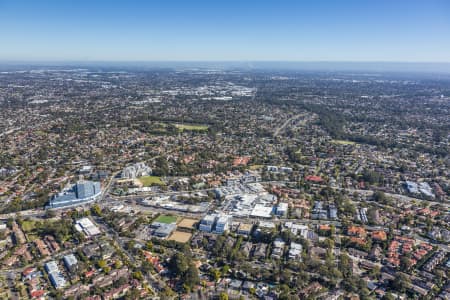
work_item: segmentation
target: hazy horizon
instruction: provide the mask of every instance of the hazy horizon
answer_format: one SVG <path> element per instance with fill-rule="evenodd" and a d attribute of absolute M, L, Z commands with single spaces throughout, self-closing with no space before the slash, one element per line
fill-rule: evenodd
<path fill-rule="evenodd" d="M 368 61 L 364 62 L 346 61 L 168 61 L 77 61 L 73 60 L 57 61 L 4 61 L 0 60 L 0 69 L 5 68 L 38 68 L 55 67 L 59 68 L 68 67 L 89 67 L 122 68 L 136 68 L 147 69 L 158 68 L 223 69 L 264 70 L 310 71 L 335 72 L 345 71 L 366 72 L 387 72 L 410 73 L 441 73 L 450 74 L 450 63 L 444 62 L 440 63 L 418 62 L 384 62 Z"/>

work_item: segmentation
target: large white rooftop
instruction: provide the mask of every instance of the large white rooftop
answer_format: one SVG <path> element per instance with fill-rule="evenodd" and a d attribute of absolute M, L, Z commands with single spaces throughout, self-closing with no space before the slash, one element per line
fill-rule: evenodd
<path fill-rule="evenodd" d="M 271 214 L 273 210 L 273 206 L 266 206 L 262 204 L 256 204 L 253 209 L 251 213 L 251 217 L 271 218 Z"/>
<path fill-rule="evenodd" d="M 77 231 L 82 232 L 86 235 L 88 236 L 92 236 L 97 235 L 101 233 L 99 229 L 94 225 L 90 219 L 85 217 L 76 221 L 75 227 Z"/>

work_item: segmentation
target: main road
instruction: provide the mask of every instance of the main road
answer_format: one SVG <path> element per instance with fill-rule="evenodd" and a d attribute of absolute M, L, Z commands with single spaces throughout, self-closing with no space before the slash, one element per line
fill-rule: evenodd
<path fill-rule="evenodd" d="M 145 197 L 154 196 L 174 195 L 192 192 L 206 192 L 214 190 L 216 188 L 211 188 L 192 191 L 178 191 L 154 192 L 137 195 L 121 196 L 112 196 L 109 191 L 115 178 L 119 172 L 114 172 L 104 187 L 100 198 L 98 201 L 104 206 L 109 206 L 113 203 L 105 202 L 107 196 L 114 200 L 115 203 L 120 204 L 120 200 L 131 200 Z M 152 207 L 140 205 L 136 203 L 127 204 L 133 209 L 141 211 L 167 213 L 175 213 L 189 217 L 201 217 L 204 213 L 181 212 L 158 207 Z M 41 209 L 34 209 L 13 213 L 0 215 L 0 220 L 4 220 L 15 217 L 19 215 L 23 217 L 35 217 L 42 218 L 45 214 L 45 210 Z M 332 224 L 339 228 L 341 225 L 340 221 L 335 220 L 285 219 L 274 219 L 274 221 L 279 223 L 291 221 L 302 224 Z M 443 205 L 447 210 L 450 208 L 448 202 L 435 202 L 414 198 L 399 194 L 385 193 L 388 196 L 400 201 L 409 202 L 425 202 L 434 205 Z M 366 197 L 369 197 L 375 192 L 371 190 L 362 190 L 336 187 L 332 187 L 332 189 L 345 191 L 349 193 L 357 193 Z M 295 183 L 297 182 L 283 181 L 264 181 L 260 184 L 280 184 Z M 449 245 L 435 244 L 449 251 L 450 251 Z M 429 242 L 429 240 L 419 236 L 418 239 Z M 324 185 L 316 185 L 322 187 L 328 187 Z M 298 114 L 288 121 L 299 116 Z M 382 227 L 375 227 L 378 229 L 382 229 Z"/>

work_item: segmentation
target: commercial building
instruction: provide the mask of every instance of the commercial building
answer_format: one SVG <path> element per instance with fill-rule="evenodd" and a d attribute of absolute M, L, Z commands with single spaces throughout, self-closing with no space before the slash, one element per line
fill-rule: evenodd
<path fill-rule="evenodd" d="M 253 227 L 253 224 L 240 223 L 238 228 L 237 233 L 243 235 L 250 235 L 251 231 Z"/>
<path fill-rule="evenodd" d="M 308 230 L 309 230 L 308 226 L 301 224 L 296 224 L 292 222 L 287 222 L 283 225 L 290 230 L 292 234 L 297 235 L 299 235 L 306 239 L 307 238 Z"/>
<path fill-rule="evenodd" d="M 258 223 L 258 227 L 257 225 L 256 230 L 254 230 L 252 235 L 255 237 L 258 237 L 264 234 L 266 234 L 272 232 L 276 227 L 275 223 L 271 222 L 267 222 L 261 221 Z"/>
<path fill-rule="evenodd" d="M 221 215 L 215 214 L 209 214 L 204 217 L 200 222 L 199 226 L 199 230 L 207 232 L 214 232 L 220 234 L 228 230 L 230 225 L 231 219 L 232 218 L 228 215 L 222 214 Z"/>
<path fill-rule="evenodd" d="M 293 260 L 297 260 L 301 259 L 302 247 L 302 245 L 294 242 L 291 242 L 288 257 L 289 255 L 289 259 Z"/>
<path fill-rule="evenodd" d="M 267 206 L 264 204 L 256 204 L 251 212 L 250 216 L 252 217 L 259 218 L 263 218 L 270 219 L 272 216 L 273 210 L 273 206 Z"/>
<path fill-rule="evenodd" d="M 79 174 L 88 174 L 92 172 L 93 168 L 93 166 L 87 165 L 86 166 L 82 166 L 78 171 Z"/>
<path fill-rule="evenodd" d="M 125 168 L 124 168 L 121 174 L 121 178 L 134 179 L 138 177 L 146 176 L 151 174 L 152 173 L 152 169 L 142 162 L 129 166 Z"/>
<path fill-rule="evenodd" d="M 356 216 L 356 220 L 361 222 L 365 224 L 366 223 L 368 223 L 367 212 L 367 208 L 362 208 L 358 210 L 357 211 Z"/>
<path fill-rule="evenodd" d="M 47 272 L 47 273 L 51 273 L 58 272 L 59 270 L 58 266 L 57 265 L 56 261 L 50 261 L 45 264 L 45 268 Z"/>
<path fill-rule="evenodd" d="M 274 240 L 273 245 L 272 253 L 271 257 L 275 259 L 280 259 L 283 255 L 283 254 L 285 243 L 282 239 L 278 238 Z"/>
<path fill-rule="evenodd" d="M 77 231 L 82 232 L 88 237 L 94 236 L 99 234 L 101 233 L 99 229 L 95 226 L 89 218 L 85 217 L 76 221 L 75 228 Z"/>
<path fill-rule="evenodd" d="M 288 211 L 288 204 L 283 202 L 282 202 L 278 204 L 276 210 L 276 214 L 280 216 L 286 216 Z"/>
<path fill-rule="evenodd" d="M 57 264 L 56 261 L 50 261 L 45 264 L 45 269 L 52 284 L 55 288 L 55 289 L 59 289 L 65 287 L 67 282 L 61 273 Z"/>
<path fill-rule="evenodd" d="M 267 171 L 272 172 L 278 172 L 279 168 L 276 166 L 267 166 Z"/>
<path fill-rule="evenodd" d="M 217 217 L 216 221 L 215 232 L 219 234 L 220 234 L 228 230 L 229 228 L 230 217 L 227 215 L 221 215 Z"/>
<path fill-rule="evenodd" d="M 76 258 L 73 254 L 71 254 L 64 256 L 63 259 L 64 264 L 67 270 L 71 272 L 75 271 L 76 268 L 78 264 L 78 262 Z"/>
<path fill-rule="evenodd" d="M 338 212 L 337 208 L 334 203 L 329 204 L 328 206 L 328 210 L 324 208 L 324 204 L 320 201 L 316 201 L 311 212 L 311 218 L 314 219 L 328 219 L 337 220 L 338 218 Z"/>
<path fill-rule="evenodd" d="M 47 208 L 51 209 L 56 208 L 62 208 L 76 206 L 95 201 L 100 197 L 101 193 L 101 187 L 99 182 L 87 181 L 79 181 L 69 189 L 67 189 L 51 198 L 47 207 Z"/>
<path fill-rule="evenodd" d="M 177 227 L 176 224 L 172 223 L 168 224 L 161 223 L 161 225 L 153 232 L 153 236 L 154 235 L 161 238 L 165 238 L 169 236 L 176 228 Z"/>
<path fill-rule="evenodd" d="M 267 171 L 277 173 L 279 172 L 284 173 L 292 173 L 293 169 L 290 167 L 280 166 L 282 167 L 274 166 L 267 166 Z"/>
<path fill-rule="evenodd" d="M 152 221 L 151 227 L 155 229 L 152 233 L 152 235 L 161 238 L 165 238 L 169 236 L 176 228 L 177 227 L 176 222 L 177 218 L 169 219 L 164 219 L 167 217 L 163 216 L 159 216 L 161 217 L 159 218 L 153 222 Z"/>
<path fill-rule="evenodd" d="M 426 182 L 422 182 L 418 184 L 418 183 L 410 181 L 405 181 L 405 186 L 408 192 L 412 194 L 420 194 L 420 193 L 429 198 L 435 198 L 435 195 L 430 185 Z"/>
<path fill-rule="evenodd" d="M 415 194 L 419 192 L 418 187 L 418 186 L 415 182 L 407 181 L 405 183 L 407 191 L 410 193 L 411 193 Z"/>
<path fill-rule="evenodd" d="M 311 218 L 314 219 L 327 219 L 327 212 L 324 208 L 323 210 L 323 206 L 322 202 L 318 201 L 317 200 L 314 204 L 314 206 L 311 213 Z"/>
<path fill-rule="evenodd" d="M 330 204 L 329 207 L 329 218 L 333 220 L 339 219 L 338 218 L 338 211 L 335 205 L 334 204 Z"/>
<path fill-rule="evenodd" d="M 432 189 L 429 184 L 425 182 L 421 182 L 418 187 L 420 192 L 427 197 L 432 198 L 436 197 L 435 196 L 432 191 Z"/>
<path fill-rule="evenodd" d="M 199 225 L 199 230 L 202 231 L 208 232 L 212 232 L 213 227 L 216 217 L 216 215 L 206 215 L 201 221 Z"/>

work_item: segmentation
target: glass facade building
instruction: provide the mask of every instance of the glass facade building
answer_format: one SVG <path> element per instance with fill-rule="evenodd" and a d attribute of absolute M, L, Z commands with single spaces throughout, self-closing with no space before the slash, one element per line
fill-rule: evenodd
<path fill-rule="evenodd" d="M 70 189 L 53 196 L 50 200 L 46 208 L 61 208 L 80 205 L 94 201 L 98 199 L 101 194 L 101 189 L 100 182 L 86 181 L 81 181 L 77 183 Z"/>

